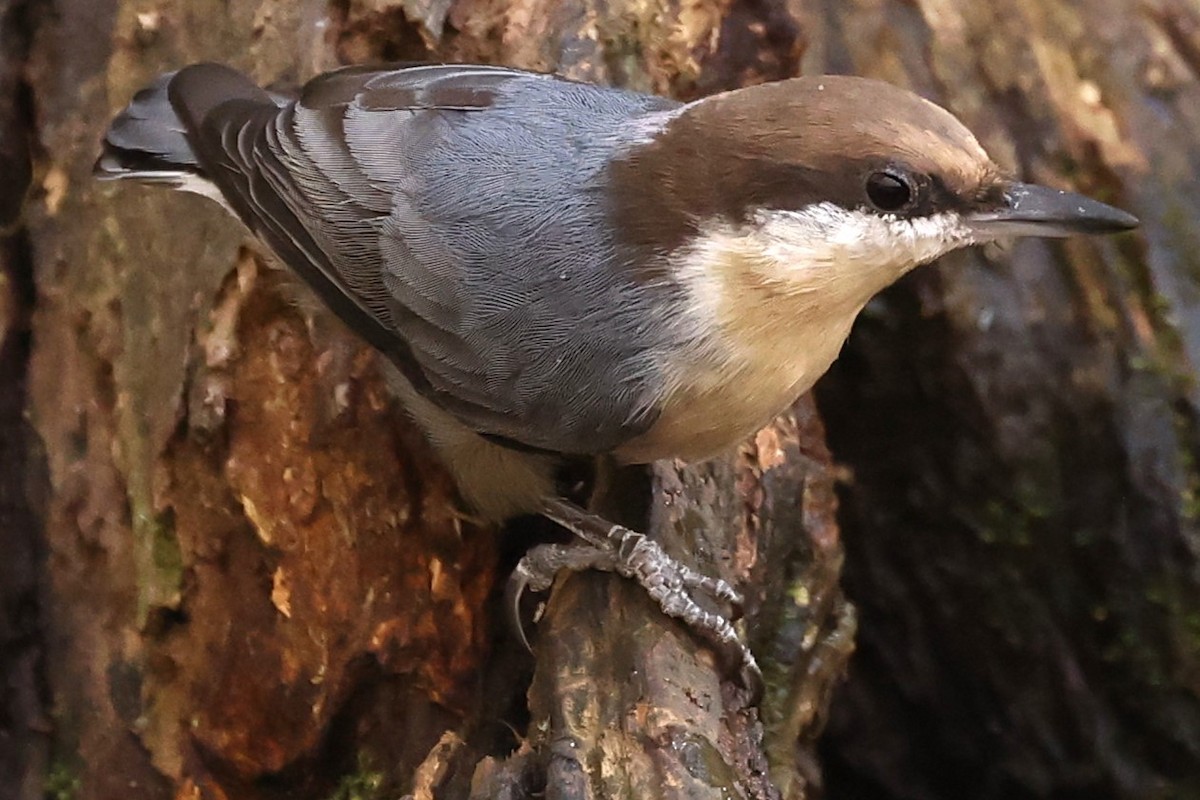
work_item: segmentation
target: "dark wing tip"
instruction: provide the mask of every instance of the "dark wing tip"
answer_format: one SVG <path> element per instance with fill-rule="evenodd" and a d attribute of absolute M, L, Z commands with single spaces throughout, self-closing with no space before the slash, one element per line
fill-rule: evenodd
<path fill-rule="evenodd" d="M 212 110 L 225 103 L 236 100 L 242 100 L 278 106 L 275 97 L 260 87 L 245 74 L 225 65 L 207 62 L 190 65 L 182 69 L 172 78 L 167 86 L 167 92 L 171 105 L 189 130 L 194 131 L 198 129 Z"/>

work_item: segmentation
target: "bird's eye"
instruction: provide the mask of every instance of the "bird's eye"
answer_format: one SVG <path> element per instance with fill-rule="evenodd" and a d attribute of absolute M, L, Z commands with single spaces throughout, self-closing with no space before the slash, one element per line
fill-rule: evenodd
<path fill-rule="evenodd" d="M 896 212 L 902 210 L 913 200 L 915 192 L 910 180 L 905 176 L 889 171 L 875 171 L 868 176 L 866 182 L 866 194 L 872 205 L 879 210 L 885 212 Z"/>

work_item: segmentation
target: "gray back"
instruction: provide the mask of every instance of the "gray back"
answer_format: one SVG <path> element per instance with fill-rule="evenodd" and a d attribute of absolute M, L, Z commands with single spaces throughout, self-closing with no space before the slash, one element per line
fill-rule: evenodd
<path fill-rule="evenodd" d="M 678 106 L 673 101 L 501 68 L 468 66 L 417 67 L 396 71 L 346 70 L 307 85 L 298 103 L 278 107 L 268 98 L 253 100 L 247 87 L 233 87 L 239 100 L 213 106 L 214 80 L 235 80 L 233 71 L 189 76 L 190 70 L 223 69 L 203 64 L 180 72 L 171 88 L 172 103 L 192 125 L 199 163 L 243 218 L 351 324 L 396 361 L 420 390 L 475 430 L 537 448 L 569 453 L 604 452 L 649 427 L 663 390 L 654 363 L 665 343 L 648 323 L 669 310 L 651 304 L 671 301 L 661 286 L 636 281 L 612 235 L 605 189 L 606 163 L 632 140 L 639 117 Z M 195 92 L 202 115 L 187 113 L 191 85 Z"/>

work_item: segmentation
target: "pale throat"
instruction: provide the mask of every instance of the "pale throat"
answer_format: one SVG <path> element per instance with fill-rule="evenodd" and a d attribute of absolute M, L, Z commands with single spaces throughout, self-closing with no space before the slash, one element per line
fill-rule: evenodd
<path fill-rule="evenodd" d="M 771 420 L 817 381 L 837 357 L 858 313 L 871 297 L 917 265 L 972 242 L 970 232 L 956 214 L 941 214 L 911 221 L 822 203 L 797 211 L 762 211 L 747 225 L 711 225 L 708 233 L 673 260 L 674 275 L 688 292 L 688 312 L 674 321 L 683 357 L 667 377 L 667 396 L 655 427 L 624 448 L 628 461 L 672 457 L 700 459 L 729 448 Z"/>

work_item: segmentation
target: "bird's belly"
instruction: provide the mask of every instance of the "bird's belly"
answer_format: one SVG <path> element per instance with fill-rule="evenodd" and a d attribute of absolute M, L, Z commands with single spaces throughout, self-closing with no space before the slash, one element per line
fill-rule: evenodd
<path fill-rule="evenodd" d="M 668 457 L 692 461 L 706 459 L 730 448 L 762 428 L 808 390 L 833 362 L 846 338 L 853 315 L 842 324 L 829 324 L 821 330 L 792 331 L 760 341 L 759 346 L 739 349 L 723 358 L 707 358 L 708 363 L 679 371 L 682 376 L 660 406 L 659 417 L 649 430 L 619 447 L 615 455 L 625 463 L 646 463 Z"/>

